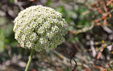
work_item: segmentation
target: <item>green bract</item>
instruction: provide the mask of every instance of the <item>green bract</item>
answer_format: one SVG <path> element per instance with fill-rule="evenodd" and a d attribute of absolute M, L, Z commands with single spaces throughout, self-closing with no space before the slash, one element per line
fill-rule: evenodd
<path fill-rule="evenodd" d="M 19 13 L 19 14 L 14 21 L 15 24 L 14 27 L 13 31 L 15 32 L 15 39 L 20 43 L 21 47 L 28 48 L 34 48 L 39 51 L 43 49 L 49 49 L 47 50 L 53 49 L 63 42 L 64 38 L 62 37 L 67 33 L 66 24 L 65 20 L 63 19 L 61 13 L 58 12 L 51 8 L 42 6 L 40 5 L 36 5 L 38 6 L 32 6 L 28 8 L 27 8 Z"/>

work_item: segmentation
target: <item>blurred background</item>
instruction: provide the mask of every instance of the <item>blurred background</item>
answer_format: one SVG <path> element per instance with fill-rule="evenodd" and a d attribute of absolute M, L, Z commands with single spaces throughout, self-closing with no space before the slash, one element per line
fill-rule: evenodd
<path fill-rule="evenodd" d="M 68 32 L 65 37 L 65 41 L 54 50 L 49 51 L 45 50 L 44 50 L 40 52 L 35 51 L 29 70 L 30 71 L 113 71 L 113 22 L 113 16 L 112 18 L 113 12 L 113 0 L 0 0 L 0 71 L 24 71 L 25 68 L 30 54 L 30 50 L 28 50 L 21 48 L 17 41 L 14 39 L 14 35 L 13 28 L 14 24 L 13 21 L 20 11 L 23 10 L 28 7 L 34 5 L 41 5 L 51 7 L 62 14 L 63 18 L 65 19 L 68 24 Z"/>

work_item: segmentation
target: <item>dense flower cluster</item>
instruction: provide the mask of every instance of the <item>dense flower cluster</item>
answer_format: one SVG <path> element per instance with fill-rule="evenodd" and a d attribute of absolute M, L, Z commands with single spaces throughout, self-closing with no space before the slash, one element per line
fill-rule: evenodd
<path fill-rule="evenodd" d="M 27 8 L 19 13 L 19 14 L 14 21 L 15 24 L 14 27 L 13 31 L 15 32 L 15 39 L 20 43 L 21 47 L 28 48 L 34 48 L 39 51 L 43 49 L 49 49 L 47 50 L 53 49 L 63 42 L 64 38 L 62 37 L 67 33 L 66 24 L 65 20 L 63 19 L 61 13 L 57 12 L 53 9 L 48 7 L 40 6 L 42 5 L 38 5 L 36 6 L 32 6 L 28 8 Z"/>

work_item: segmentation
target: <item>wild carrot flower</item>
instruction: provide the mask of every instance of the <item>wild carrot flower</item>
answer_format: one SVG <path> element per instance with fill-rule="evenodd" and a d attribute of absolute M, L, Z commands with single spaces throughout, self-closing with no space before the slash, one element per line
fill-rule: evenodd
<path fill-rule="evenodd" d="M 63 37 L 67 32 L 67 31 L 66 27 L 65 27 L 67 23 L 66 22 L 62 17 L 62 14 L 58 12 L 51 8 L 42 6 L 40 5 L 36 5 L 38 6 L 32 6 L 28 8 L 27 8 L 19 13 L 17 17 L 15 18 L 14 23 L 15 23 L 13 31 L 15 32 L 15 39 L 20 43 L 21 47 L 32 49 L 33 48 L 39 51 L 41 51 L 43 49 L 49 49 L 47 50 L 53 49 L 57 47 L 57 45 L 61 44 L 64 40 L 64 37 Z"/>

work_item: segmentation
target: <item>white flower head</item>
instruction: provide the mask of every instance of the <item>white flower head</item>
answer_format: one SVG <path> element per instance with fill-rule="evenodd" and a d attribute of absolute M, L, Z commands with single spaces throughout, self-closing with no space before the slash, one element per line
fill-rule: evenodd
<path fill-rule="evenodd" d="M 43 47 L 43 46 L 39 44 L 41 43 L 36 43 L 35 47 L 37 51 L 41 51 Z"/>
<path fill-rule="evenodd" d="M 25 47 L 25 46 L 24 42 L 20 42 L 21 46 L 21 47 Z"/>
<path fill-rule="evenodd" d="M 27 8 L 19 13 L 17 17 L 15 18 L 14 22 L 15 24 L 13 30 L 15 33 L 15 39 L 20 43 L 21 47 L 27 48 L 31 49 L 34 48 L 39 51 L 41 51 L 43 49 L 48 49 L 48 50 L 58 47 L 56 46 L 60 44 L 64 41 L 61 39 L 65 39 L 63 37 L 67 32 L 67 28 L 65 28 L 66 23 L 64 19 L 62 18 L 62 14 L 49 7 L 47 7 L 40 5 L 36 5 L 38 6 L 32 6 Z M 57 36 L 62 38 L 56 38 L 54 37 L 58 37 Z"/>
<path fill-rule="evenodd" d="M 51 38 L 55 35 L 54 34 L 51 30 L 51 32 L 49 32 L 46 34 L 49 39 L 53 39 Z"/>
<path fill-rule="evenodd" d="M 30 27 L 31 27 L 35 28 L 37 24 L 36 22 L 32 22 L 30 25 Z"/>
<path fill-rule="evenodd" d="M 38 38 L 36 33 L 32 33 L 30 36 L 30 40 L 33 41 L 37 40 Z"/>
<path fill-rule="evenodd" d="M 26 47 L 31 48 L 32 47 L 32 43 L 30 41 L 26 43 Z"/>
<path fill-rule="evenodd" d="M 44 28 L 50 28 L 51 26 L 52 25 L 48 22 L 45 22 L 43 25 Z"/>
<path fill-rule="evenodd" d="M 21 37 L 22 41 L 25 41 L 26 36 L 23 34 Z"/>
<path fill-rule="evenodd" d="M 21 38 L 20 37 L 21 33 L 20 27 L 17 31 L 17 33 L 15 33 L 15 39 Z"/>
<path fill-rule="evenodd" d="M 18 39 L 19 37 L 19 33 L 15 33 L 15 39 Z"/>
<path fill-rule="evenodd" d="M 38 19 L 38 23 L 42 23 L 43 20 L 40 18 Z"/>
<path fill-rule="evenodd" d="M 49 44 L 51 45 L 48 46 L 48 50 L 55 49 L 57 47 L 56 43 L 51 42 Z"/>
<path fill-rule="evenodd" d="M 31 33 L 31 28 L 30 27 L 26 27 L 24 30 L 24 33 L 27 34 Z"/>
<path fill-rule="evenodd" d="M 45 44 L 47 41 L 47 39 L 43 37 L 42 36 L 39 40 L 40 44 Z"/>
<path fill-rule="evenodd" d="M 52 31 L 56 33 L 57 31 L 58 33 L 59 29 L 56 25 L 52 27 Z"/>
<path fill-rule="evenodd" d="M 40 27 L 37 32 L 39 34 L 43 34 L 45 30 L 44 31 L 44 27 Z"/>

